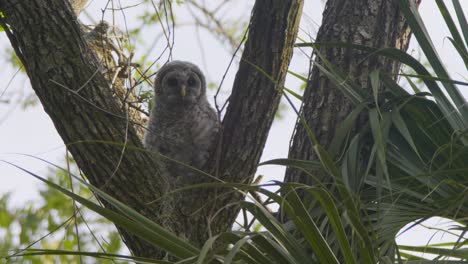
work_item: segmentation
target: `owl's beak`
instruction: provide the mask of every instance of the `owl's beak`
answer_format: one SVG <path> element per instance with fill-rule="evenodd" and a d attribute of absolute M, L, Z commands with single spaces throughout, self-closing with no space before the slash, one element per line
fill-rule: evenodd
<path fill-rule="evenodd" d="M 186 96 L 186 86 L 184 85 L 182 85 L 181 90 L 181 96 L 184 97 Z"/>

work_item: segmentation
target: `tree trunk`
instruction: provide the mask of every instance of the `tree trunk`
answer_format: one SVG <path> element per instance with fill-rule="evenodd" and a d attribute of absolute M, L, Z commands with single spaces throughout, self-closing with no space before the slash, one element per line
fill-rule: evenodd
<path fill-rule="evenodd" d="M 248 37 L 234 83 L 225 117 L 222 123 L 222 130 L 218 144 L 218 150 L 213 154 L 207 170 L 217 177 L 227 182 L 251 183 L 262 153 L 270 128 L 278 108 L 286 75 L 293 52 L 293 46 L 296 40 L 303 4 L 303 0 L 257 0 L 253 8 Z M 215 190 L 208 192 L 200 192 L 202 195 L 199 207 L 204 206 L 208 208 L 201 215 L 199 226 L 204 226 L 203 221 L 216 221 L 214 234 L 230 228 L 234 222 L 239 211 L 238 202 L 244 200 L 244 195 L 234 190 Z M 207 207 L 205 201 L 214 201 Z M 211 219 L 215 213 L 217 218 Z M 207 239 L 206 235 L 200 242 Z M 204 181 L 212 181 L 210 178 Z M 225 194 L 231 192 L 230 196 Z"/>
<path fill-rule="evenodd" d="M 378 0 L 329 0 L 324 11 L 322 24 L 317 35 L 316 42 L 343 42 L 379 48 L 390 47 L 406 50 L 408 46 L 411 33 L 398 6 L 398 1 Z M 336 130 L 343 120 L 355 108 L 349 99 L 327 78 L 320 71 L 318 67 L 312 66 L 303 98 L 303 104 L 300 112 L 304 117 L 320 144 L 325 148 L 329 147 Z M 397 78 L 400 65 L 398 63 L 382 57 L 368 57 L 368 54 L 351 48 L 333 48 L 321 47 L 317 50 L 342 72 L 347 74 L 348 79 L 364 89 L 370 91 L 369 74 L 374 70 L 379 69 Z M 307 160 L 312 160 L 316 158 L 312 145 L 303 126 L 298 123 L 295 130 L 289 152 L 289 158 Z M 317 184 L 310 177 L 295 169 L 290 168 L 286 170 L 285 182 L 299 182 L 311 185 Z M 323 175 L 319 177 L 322 183 L 331 182 L 330 178 Z M 362 116 L 358 122 L 357 127 L 364 123 L 366 117 Z M 320 59 L 316 57 L 314 62 L 321 64 Z M 412 0 L 419 4 L 420 0 Z"/>
<path fill-rule="evenodd" d="M 5 17 L 0 17 L 0 21 L 25 68 L 34 90 L 75 160 L 90 182 L 164 227 L 187 239 L 199 248 L 210 235 L 229 230 L 239 210 L 237 206 L 225 206 L 243 199 L 243 195 L 228 189 L 209 190 L 199 189 L 183 193 L 182 203 L 169 194 L 160 202 L 152 203 L 175 188 L 162 162 L 152 155 L 143 151 L 137 125 L 118 100 L 113 96 L 108 79 L 102 74 L 96 54 L 92 52 L 90 45 L 84 40 L 83 33 L 68 1 L 58 0 L 0 0 L 0 10 Z M 255 171 L 281 96 L 281 90 L 292 54 L 292 48 L 296 37 L 303 0 L 257 0 L 254 7 L 249 30 L 249 34 L 224 120 L 218 147 L 206 169 L 225 181 L 250 182 Z M 125 242 L 134 255 L 146 257 L 162 258 L 164 253 L 138 237 L 121 230 Z M 185 184 L 214 181 L 201 177 Z M 275 80 L 276 85 L 260 72 L 258 68 Z M 201 208 L 195 215 L 190 213 Z"/>

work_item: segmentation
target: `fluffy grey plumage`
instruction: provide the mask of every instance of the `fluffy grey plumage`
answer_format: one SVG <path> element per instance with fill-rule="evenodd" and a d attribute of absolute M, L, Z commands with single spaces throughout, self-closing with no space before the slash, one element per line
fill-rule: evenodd
<path fill-rule="evenodd" d="M 161 68 L 156 77 L 154 85 L 155 94 L 147 130 L 144 141 L 145 147 L 152 151 L 158 152 L 171 158 L 197 168 L 202 168 L 206 162 L 212 146 L 216 139 L 216 135 L 219 129 L 219 122 L 215 111 L 207 101 L 206 92 L 206 84 L 204 76 L 199 68 L 192 63 L 181 61 L 172 61 Z M 168 162 L 169 172 L 179 174 L 186 174 L 187 169 L 172 162 Z"/>

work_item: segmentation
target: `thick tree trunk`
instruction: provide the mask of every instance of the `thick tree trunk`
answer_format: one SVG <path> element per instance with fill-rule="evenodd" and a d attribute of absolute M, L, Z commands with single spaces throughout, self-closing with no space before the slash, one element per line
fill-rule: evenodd
<path fill-rule="evenodd" d="M 329 0 L 324 11 L 322 24 L 315 42 L 343 42 L 364 45 L 377 48 L 390 47 L 406 50 L 408 46 L 411 33 L 398 6 L 398 1 L 378 0 Z M 344 119 L 354 108 L 350 100 L 327 78 L 320 71 L 318 67 L 313 66 L 310 73 L 309 78 L 303 98 L 303 104 L 300 111 L 315 135 L 319 143 L 325 148 L 329 146 L 337 128 Z M 382 57 L 370 57 L 366 54 L 355 49 L 347 48 L 332 48 L 322 47 L 317 50 L 329 61 L 347 75 L 348 79 L 364 89 L 370 90 L 369 75 L 372 71 L 378 69 L 396 77 L 400 66 L 398 63 Z M 314 151 L 304 127 L 298 124 L 295 130 L 289 152 L 289 157 L 295 159 L 310 160 L 315 159 Z M 285 182 L 299 182 L 311 185 L 315 184 L 310 177 L 294 169 L 288 169 L 285 178 Z M 324 174 L 321 179 L 322 183 L 330 182 L 330 178 L 324 178 Z M 316 57 L 315 62 L 321 64 L 320 59 Z M 361 117 L 361 125 L 363 122 L 365 117 Z"/>
<path fill-rule="evenodd" d="M 136 130 L 110 89 L 110 85 L 102 74 L 96 58 L 84 39 L 77 20 L 66 1 L 0 1 L 0 9 L 5 16 L 5 22 L 10 26 L 9 37 L 30 78 L 31 83 L 45 110 L 52 120 L 58 132 L 72 154 L 75 160 L 90 182 L 155 221 L 165 226 L 170 223 L 170 219 L 163 219 L 168 215 L 157 213 L 165 211 L 161 204 L 148 204 L 160 197 L 170 189 L 170 183 L 159 161 L 144 152 L 134 149 L 142 147 L 141 140 Z M 147 249 L 147 242 L 135 243 L 127 245 L 134 252 L 146 251 L 151 254 L 157 250 Z M 133 236 L 123 232 L 125 239 L 130 240 Z"/>
<path fill-rule="evenodd" d="M 158 203 L 151 203 L 175 188 L 162 163 L 155 157 L 141 150 L 141 139 L 134 123 L 111 91 L 109 82 L 101 72 L 99 63 L 89 44 L 85 41 L 76 17 L 67 1 L 59 0 L 0 0 L 0 10 L 4 16 L 0 21 L 25 68 L 34 90 L 75 160 L 90 182 L 166 228 L 186 238 L 196 246 L 201 246 L 210 235 L 229 230 L 239 210 L 237 206 L 224 206 L 244 199 L 242 195 L 227 189 L 211 190 L 199 189 L 183 193 L 184 200 L 177 200 L 170 194 Z M 218 148 L 206 170 L 225 181 L 246 182 L 251 181 L 257 165 L 281 95 L 281 90 L 292 54 L 292 48 L 296 37 L 303 0 L 257 0 L 252 15 L 248 39 L 224 120 Z M 161 258 L 165 254 L 143 240 L 123 231 L 124 240 L 132 252 L 138 256 Z M 278 82 L 274 84 L 255 67 L 257 67 Z M 214 180 L 201 177 L 187 184 Z"/>
<path fill-rule="evenodd" d="M 213 154 L 207 171 L 227 182 L 239 182 L 248 184 L 252 181 L 256 170 L 272 123 L 279 104 L 286 75 L 293 52 L 293 46 L 296 40 L 303 4 L 303 0 L 257 0 L 254 6 L 250 23 L 248 37 L 234 83 L 225 117 L 222 123 L 222 130 L 218 144 L 218 150 Z M 232 194 L 226 196 L 226 190 L 213 190 L 202 194 L 199 207 L 204 206 L 208 208 L 201 215 L 199 226 L 203 226 L 203 221 L 216 221 L 214 233 L 218 233 L 231 227 L 239 211 L 238 202 L 244 199 L 244 195 L 234 190 L 227 190 Z M 213 201 L 208 207 L 205 201 Z"/>

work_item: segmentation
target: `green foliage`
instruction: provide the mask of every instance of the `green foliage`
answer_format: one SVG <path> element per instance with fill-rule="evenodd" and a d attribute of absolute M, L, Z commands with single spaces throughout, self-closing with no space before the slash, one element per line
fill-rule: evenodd
<path fill-rule="evenodd" d="M 110 254 L 120 249 L 120 241 L 116 232 L 109 236 L 105 254 L 85 248 L 88 234 L 79 233 L 85 250 L 76 251 L 77 239 L 72 222 L 64 230 L 61 223 L 76 212 L 71 202 L 67 205 L 62 201 L 65 195 L 109 220 L 171 254 L 176 260 L 185 263 L 431 263 L 465 263 L 468 259 L 466 231 L 468 233 L 468 163 L 468 118 L 467 103 L 457 87 L 463 83 L 453 81 L 444 68 L 417 12 L 406 0 L 400 0 L 401 7 L 431 67 L 422 64 L 407 54 L 395 49 L 378 49 L 346 43 L 303 43 L 302 46 L 324 45 L 359 50 L 370 56 L 384 56 L 407 65 L 416 74 L 407 77 L 410 84 L 417 77 L 429 92 L 408 92 L 390 76 L 377 70 L 369 75 L 372 91 L 365 91 L 350 82 L 348 78 L 322 56 L 320 69 L 356 106 L 337 131 L 329 149 L 325 150 L 319 145 L 304 119 L 300 116 L 300 121 L 307 129 L 318 161 L 280 159 L 266 162 L 260 166 L 272 164 L 297 168 L 313 178 L 319 174 L 326 174 L 334 181 L 332 185 L 309 186 L 301 184 L 275 182 L 264 185 L 247 185 L 235 183 L 214 183 L 194 185 L 184 188 L 228 188 L 250 195 L 249 199 L 238 203 L 246 219 L 240 230 L 213 235 L 202 248 L 196 248 L 78 177 L 71 175 L 82 186 L 75 192 L 67 191 L 69 173 L 65 170 L 56 170 L 54 178 L 58 184 L 18 167 L 49 185 L 40 193 L 46 203 L 37 209 L 32 204 L 22 209 L 8 209 L 8 194 L 0 200 L 0 230 L 5 233 L 5 242 L 0 243 L 3 252 L 31 244 L 36 233 L 45 228 L 51 232 L 60 226 L 65 241 L 42 243 L 52 238 L 41 240 L 41 245 L 58 244 L 60 250 L 27 250 L 21 253 L 24 260 L 37 261 L 36 255 L 42 258 L 53 256 L 76 262 L 79 255 L 100 258 L 128 259 L 158 263 L 167 262 Z M 438 230 L 448 234 L 457 232 L 458 238 L 450 243 L 415 246 L 397 245 L 394 237 L 404 227 L 411 223 L 417 225 L 434 216 L 441 216 L 453 221 L 453 230 Z M 466 56 L 467 45 L 466 20 L 458 1 L 454 0 L 457 16 L 463 32 L 458 32 L 442 1 L 437 1 L 452 34 L 451 40 L 461 57 Z M 104 208 L 91 199 L 89 190 L 97 194 L 115 209 Z M 366 123 L 357 130 L 352 129 L 360 115 L 368 116 Z M 271 213 L 268 207 L 273 204 L 280 208 L 279 213 Z M 420 257 L 419 252 L 435 254 L 434 258 Z M 15 235 L 13 227 L 16 223 L 24 224 Z M 84 222 L 77 217 L 71 219 L 81 226 Z M 271 186 L 279 187 L 279 191 L 270 191 Z M 297 96 L 284 88 L 288 100 L 288 93 Z M 258 194 L 268 198 L 263 202 Z"/>
<path fill-rule="evenodd" d="M 397 261 L 408 260 L 429 260 L 407 252 L 430 252 L 438 256 L 433 260 L 452 258 L 466 261 L 468 257 L 467 250 L 462 248 L 466 243 L 466 238 L 468 207 L 467 195 L 468 151 L 466 131 L 468 131 L 466 108 L 467 102 L 459 91 L 457 85 L 467 85 L 452 80 L 443 66 L 415 8 L 406 1 L 400 1 L 406 17 L 432 68 L 427 67 L 408 55 L 396 49 L 378 49 L 345 43 L 331 43 L 299 44 L 299 46 L 325 46 L 355 49 L 366 52 L 371 56 L 384 56 L 405 64 L 418 74 L 411 77 L 421 79 L 429 93 L 420 93 L 411 94 L 406 91 L 389 76 L 379 71 L 372 72 L 369 77 L 372 88 L 368 93 L 346 80 L 345 75 L 318 53 L 323 64 L 317 66 L 329 78 L 356 104 L 356 110 L 350 114 L 336 134 L 329 152 L 334 158 L 333 162 L 318 146 L 316 153 L 325 168 L 331 168 L 336 165 L 340 168 L 324 170 L 335 180 L 337 192 L 329 189 L 333 194 L 340 195 L 343 201 L 348 201 L 349 197 L 343 196 L 343 184 L 357 196 L 357 207 L 361 213 L 360 219 L 369 231 L 372 244 L 374 258 L 384 262 L 393 262 L 393 252 L 397 249 Z M 460 231 L 453 242 L 442 245 L 430 245 L 415 247 L 395 245 L 394 236 L 406 225 L 413 222 L 420 223 L 434 216 L 444 217 L 453 220 L 456 227 Z M 359 131 L 352 131 L 357 114 L 363 112 L 369 117 L 366 124 L 361 124 Z M 466 45 L 459 37 L 454 37 L 458 46 L 458 51 L 465 49 Z M 336 238 L 337 233 L 323 228 L 323 235 Z M 355 256 L 363 263 L 375 263 L 364 259 L 366 251 Z M 348 239 L 355 241 L 353 233 L 358 230 L 352 223 L 348 223 L 353 231 Z M 329 240 L 330 246 L 335 249 L 336 242 Z M 347 218 L 351 215 L 345 211 L 342 217 Z M 345 202 L 343 206 L 345 210 L 353 209 L 347 207 Z M 449 16 L 443 8 L 443 16 Z M 448 234 L 451 230 L 439 230 Z M 314 206 L 315 212 L 322 210 Z M 355 254 L 362 250 L 354 249 Z M 460 56 L 464 56 L 464 52 L 460 52 Z"/>
<path fill-rule="evenodd" d="M 8 57 L 6 58 L 7 62 L 11 64 L 14 68 L 18 68 L 23 73 L 25 73 L 25 71 L 20 60 L 15 53 L 13 49 L 8 49 L 7 52 Z"/>
<path fill-rule="evenodd" d="M 56 189 L 46 186 L 39 190 L 40 200 L 27 202 L 20 208 L 14 208 L 10 207 L 11 199 L 11 194 L 3 194 L 0 200 L 0 233 L 2 237 L 0 241 L 0 260 L 10 256 L 7 263 L 51 263 L 55 261 L 62 263 L 79 263 L 80 256 L 68 255 L 43 255 L 35 256 L 29 255 L 21 256 L 26 252 L 30 252 L 38 248 L 70 251 L 79 249 L 85 251 L 99 251 L 114 254 L 122 251 L 123 244 L 119 235 L 112 223 L 89 212 L 86 208 L 73 206 L 73 200 L 67 199 Z M 57 181 L 58 186 L 69 188 L 70 184 L 67 172 L 56 169 L 50 171 L 48 179 Z M 74 191 L 81 196 L 92 197 L 92 193 L 88 189 L 80 186 Z M 98 263 L 112 263 L 108 260 L 102 260 Z M 15 253 L 21 257 L 14 257 Z M 94 230 L 106 230 L 98 232 Z M 76 228 L 79 230 L 77 235 Z"/>
<path fill-rule="evenodd" d="M 0 19 L 6 18 L 5 17 L 4 13 L 0 11 Z M 1 27 L 0 25 L 0 32 L 4 32 L 5 30 L 2 25 Z"/>

